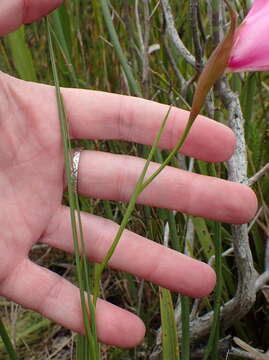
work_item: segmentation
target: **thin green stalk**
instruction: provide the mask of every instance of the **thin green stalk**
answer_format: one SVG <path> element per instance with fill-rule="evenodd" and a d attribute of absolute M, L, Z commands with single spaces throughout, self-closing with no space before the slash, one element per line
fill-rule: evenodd
<path fill-rule="evenodd" d="M 169 225 L 169 229 L 172 246 L 174 250 L 180 251 L 180 246 L 178 232 L 177 230 L 175 216 L 173 211 L 171 210 L 165 210 L 165 212 L 167 216 L 167 220 Z"/>
<path fill-rule="evenodd" d="M 55 31 L 51 26 L 50 30 L 54 37 L 64 59 L 64 61 L 68 69 L 69 73 L 70 79 L 75 87 L 79 88 L 79 85 L 75 70 L 72 62 L 72 58 L 67 43 L 62 26 L 60 17 L 58 13 L 59 9 L 52 14 Z"/>
<path fill-rule="evenodd" d="M 190 322 L 190 301 L 189 297 L 181 295 L 180 294 L 181 312 L 181 329 L 182 333 L 181 338 L 181 360 L 189 360 L 190 358 L 190 330 L 189 326 Z M 178 242 L 178 251 L 184 253 L 184 250 L 185 246 L 188 246 L 186 237 L 186 232 L 185 234 L 184 238 L 186 239 L 185 242 L 182 238 L 182 242 Z M 186 224 L 188 224 L 189 218 L 187 215 L 186 220 Z M 186 231 L 187 233 L 187 228 L 186 226 Z"/>
<path fill-rule="evenodd" d="M 160 287 L 159 289 L 160 301 L 161 324 L 162 344 L 162 356 L 163 360 L 179 360 L 180 358 L 179 346 L 175 314 L 174 308 L 173 304 L 171 291 Z M 177 238 L 176 229 L 171 229 L 175 227 L 175 222 L 169 222 L 169 237 L 174 245 L 175 242 L 178 251 L 180 247 L 180 243 Z M 164 246 L 168 247 L 168 238 L 164 238 Z M 166 218 L 168 218 L 168 214 L 165 214 Z M 165 213 L 168 211 L 166 209 Z"/>
<path fill-rule="evenodd" d="M 181 302 L 181 317 L 182 331 L 181 352 L 181 360 L 189 360 L 190 358 L 190 333 L 189 329 L 190 317 L 189 319 L 190 311 L 190 301 L 189 297 L 185 296 L 180 296 Z"/>
<path fill-rule="evenodd" d="M 47 26 L 50 54 L 55 85 L 61 131 L 64 148 L 64 157 L 66 169 L 70 207 L 70 213 L 76 261 L 79 286 L 82 310 L 86 335 L 89 345 L 89 353 L 86 358 L 93 360 L 99 360 L 99 347 L 96 334 L 95 315 L 95 309 L 92 305 L 92 301 L 90 293 L 89 277 L 82 227 L 81 219 L 80 215 L 78 195 L 76 190 L 75 183 L 76 179 L 73 178 L 71 161 L 72 155 L 72 151 L 64 105 L 63 99 L 61 94 L 52 41 L 51 36 L 51 31 L 49 22 L 47 20 Z M 86 291 L 87 298 L 84 296 Z"/>
<path fill-rule="evenodd" d="M 79 280 L 79 284 L 81 293 L 80 293 L 83 304 L 83 310 L 85 318 L 86 324 L 87 336 L 89 339 L 91 344 L 91 348 L 94 349 L 94 353 L 97 354 L 99 353 L 99 346 L 97 340 L 97 336 L 95 316 L 95 307 L 93 307 L 91 293 L 91 289 L 89 281 L 90 277 L 89 272 L 84 239 L 81 219 L 80 212 L 78 195 L 75 190 L 75 206 L 71 206 L 70 208 L 73 218 L 77 214 L 77 219 L 79 231 L 79 236 L 78 238 L 80 241 L 76 243 L 77 247 L 75 252 L 76 254 L 76 260 L 79 264 L 81 276 Z M 89 324 L 89 314 L 91 319 Z M 74 212 L 76 208 L 77 213 Z M 84 296 L 86 292 L 86 297 Z"/>
<path fill-rule="evenodd" d="M 222 257 L 221 234 L 221 224 L 217 222 L 215 224 L 215 266 L 217 277 L 217 282 L 215 290 L 214 303 L 214 313 L 212 327 L 211 329 L 207 347 L 204 355 L 203 360 L 207 360 L 210 356 L 211 360 L 219 360 L 218 349 L 219 330 L 220 324 L 220 306 L 221 302 L 222 280 Z"/>
<path fill-rule="evenodd" d="M 2 339 L 5 346 L 7 352 L 9 356 L 10 360 L 19 360 L 19 359 L 16 353 L 11 341 L 7 332 L 4 324 L 0 318 L 0 335 Z"/>
<path fill-rule="evenodd" d="M 113 242 L 104 259 L 101 264 L 97 267 L 96 271 L 96 275 L 94 289 L 94 298 L 93 303 L 96 304 L 97 298 L 99 294 L 99 286 L 101 278 L 102 273 L 107 264 L 111 258 L 118 244 L 122 234 L 128 222 L 132 212 L 133 211 L 138 197 L 142 190 L 141 189 L 142 184 L 151 161 L 155 153 L 170 113 L 172 107 L 170 106 L 164 118 L 160 128 L 157 134 L 143 169 L 141 173 L 131 198 L 124 216 L 117 233 Z"/>
<path fill-rule="evenodd" d="M 128 83 L 133 93 L 137 96 L 141 97 L 142 95 L 141 91 L 138 84 L 133 75 L 127 60 L 122 49 L 119 41 L 118 36 L 113 23 L 107 0 L 100 0 L 100 3 L 102 8 L 103 14 L 107 28 L 116 53 L 119 59 L 124 71 L 128 81 Z"/>
<path fill-rule="evenodd" d="M 136 202 L 138 197 L 141 193 L 154 179 L 171 160 L 182 147 L 187 137 L 194 122 L 195 118 L 191 117 L 190 118 L 178 143 L 174 149 L 156 171 L 145 181 L 144 180 L 147 171 L 151 161 L 155 153 L 165 126 L 172 107 L 170 107 L 164 119 L 155 139 L 149 155 L 143 169 L 131 198 L 124 216 L 114 240 L 104 259 L 97 269 L 96 274 L 95 280 L 93 302 L 95 306 L 99 292 L 99 286 L 101 278 L 102 273 L 112 256 L 120 240 L 122 234 L 128 222 L 132 212 L 134 210 Z"/>
<path fill-rule="evenodd" d="M 95 306 L 96 304 L 97 298 L 99 294 L 99 289 L 102 272 L 111 258 L 118 244 L 122 234 L 128 222 L 132 212 L 134 210 L 137 198 L 138 198 L 140 192 L 139 185 L 135 190 L 131 199 L 129 203 L 126 211 L 117 233 L 114 240 L 105 257 L 101 264 L 96 268 L 95 281 L 95 283 L 93 295 L 93 302 Z"/>
<path fill-rule="evenodd" d="M 195 118 L 190 118 L 179 141 L 175 147 L 165 160 L 155 172 L 142 184 L 141 189 L 141 193 L 154 179 L 164 168 L 164 167 L 168 165 L 172 159 L 180 150 L 184 144 L 193 124 L 195 120 Z"/>

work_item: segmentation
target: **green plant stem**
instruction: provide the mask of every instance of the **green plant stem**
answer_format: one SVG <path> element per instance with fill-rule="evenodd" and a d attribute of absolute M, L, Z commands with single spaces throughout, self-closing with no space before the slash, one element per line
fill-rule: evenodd
<path fill-rule="evenodd" d="M 0 318 L 0 335 L 2 339 L 5 346 L 7 352 L 9 356 L 10 360 L 17 360 L 19 359 L 16 353 L 11 341 L 7 332 L 4 324 Z"/>
<path fill-rule="evenodd" d="M 82 311 L 86 335 L 89 345 L 89 355 L 91 360 L 99 360 L 99 347 L 96 334 L 95 315 L 95 307 L 92 306 L 92 301 L 90 293 L 89 277 L 82 227 L 81 217 L 80 215 L 78 194 L 75 187 L 76 179 L 73 179 L 71 161 L 72 151 L 63 99 L 61 94 L 59 81 L 51 36 L 50 25 L 47 19 L 47 24 L 49 47 L 53 73 L 54 78 L 60 123 L 61 132 L 64 150 L 64 156 L 70 206 L 70 214 L 76 261 L 78 282 L 79 282 L 80 295 Z"/>
<path fill-rule="evenodd" d="M 94 306 L 95 306 L 99 292 L 99 286 L 101 278 L 102 273 L 112 256 L 120 240 L 122 234 L 135 207 L 136 202 L 139 196 L 142 192 L 154 179 L 171 160 L 184 144 L 187 137 L 194 122 L 195 118 L 190 118 L 178 143 L 173 150 L 166 159 L 154 173 L 145 181 L 144 180 L 147 171 L 151 161 L 155 153 L 165 126 L 172 107 L 170 107 L 164 119 L 155 139 L 149 155 L 146 161 L 145 165 L 139 178 L 134 191 L 132 195 L 126 211 L 117 233 L 113 242 L 104 259 L 97 269 L 96 274 L 94 287 L 93 300 Z"/>
<path fill-rule="evenodd" d="M 180 243 L 177 228 L 176 223 L 175 216 L 172 210 L 167 210 L 166 208 L 165 212 L 167 217 L 167 220 L 169 225 L 169 229 L 172 246 L 174 250 L 180 251 Z"/>
<path fill-rule="evenodd" d="M 181 353 L 181 360 L 189 360 L 190 358 L 190 335 L 189 326 L 190 318 L 189 320 L 190 308 L 190 299 L 186 296 L 182 296 L 180 297 L 181 301 L 181 314 L 182 332 Z"/>
<path fill-rule="evenodd" d="M 107 0 L 100 0 L 100 3 L 102 8 L 103 14 L 107 28 L 116 53 L 119 59 L 124 71 L 128 81 L 128 83 L 132 91 L 135 95 L 140 97 L 142 96 L 141 89 L 140 89 L 138 84 L 133 75 L 127 60 L 123 52 L 119 41 L 118 36 L 113 23 Z"/>
<path fill-rule="evenodd" d="M 111 258 L 118 244 L 122 234 L 124 230 L 135 207 L 136 202 L 138 197 L 142 191 L 141 188 L 147 171 L 151 161 L 154 156 L 162 134 L 169 116 L 172 106 L 170 106 L 164 118 L 160 128 L 153 143 L 152 147 L 143 169 L 140 175 L 138 180 L 134 191 L 132 195 L 126 211 L 123 218 L 114 240 L 105 257 L 101 264 L 97 267 L 96 271 L 96 275 L 94 287 L 93 302 L 95 306 L 97 299 L 99 293 L 99 287 L 102 273 L 107 264 Z"/>
<path fill-rule="evenodd" d="M 95 281 L 94 291 L 93 296 L 93 300 L 94 306 L 96 305 L 98 294 L 99 296 L 99 289 L 102 273 L 107 264 L 111 258 L 118 244 L 122 234 L 128 222 L 136 203 L 136 201 L 140 193 L 140 188 L 136 186 L 136 189 L 129 203 L 126 211 L 123 218 L 114 240 L 105 257 L 102 263 L 96 268 Z"/>
<path fill-rule="evenodd" d="M 94 288 L 93 295 L 93 305 L 96 306 L 97 299 L 99 294 L 99 290 L 102 273 L 104 269 L 113 255 L 116 248 L 120 240 L 122 234 L 135 207 L 136 202 L 139 196 L 142 192 L 154 179 L 172 159 L 181 148 L 183 146 L 186 139 L 194 122 L 195 118 L 190 117 L 182 135 L 179 141 L 172 152 L 168 156 L 166 159 L 154 173 L 144 182 L 145 176 L 151 161 L 155 153 L 165 126 L 172 107 L 170 107 L 164 119 L 155 139 L 149 155 L 146 161 L 145 165 L 139 178 L 136 186 L 129 203 L 126 211 L 123 218 L 114 240 L 105 257 L 101 264 L 96 268 Z"/>
<path fill-rule="evenodd" d="M 188 121 L 183 133 L 179 141 L 175 147 L 165 160 L 155 172 L 142 184 L 141 188 L 141 192 L 147 187 L 162 170 L 169 164 L 172 159 L 180 150 L 184 144 L 193 124 L 195 120 L 195 118 L 190 118 Z"/>
<path fill-rule="evenodd" d="M 75 72 L 74 68 L 68 48 L 63 32 L 58 12 L 56 11 L 52 14 L 56 30 L 54 30 L 51 26 L 50 30 L 53 35 L 56 42 L 61 52 L 64 59 L 66 65 L 68 69 L 70 78 L 74 86 L 78 88 L 79 86 L 78 80 Z"/>
<path fill-rule="evenodd" d="M 204 355 L 203 360 L 207 360 L 210 356 L 212 360 L 219 360 L 218 349 L 219 330 L 220 322 L 220 305 L 221 301 L 222 279 L 222 260 L 221 231 L 221 224 L 216 222 L 215 225 L 215 266 L 217 277 L 217 281 L 215 290 L 214 303 L 214 312 L 213 321 L 207 346 L 206 351 Z"/>

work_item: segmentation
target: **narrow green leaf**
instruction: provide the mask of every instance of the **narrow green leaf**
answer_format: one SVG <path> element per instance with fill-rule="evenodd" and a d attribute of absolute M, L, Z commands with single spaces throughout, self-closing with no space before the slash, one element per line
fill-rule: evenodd
<path fill-rule="evenodd" d="M 214 312 L 213 321 L 208 341 L 208 344 L 204 355 L 202 360 L 207 360 L 209 357 L 213 360 L 218 360 L 219 358 L 218 349 L 218 345 L 220 329 L 220 310 L 221 302 L 222 282 L 223 284 L 222 277 L 222 259 L 221 228 L 221 224 L 217 222 L 215 224 L 215 264 L 217 277 L 217 281 L 214 296 Z"/>
<path fill-rule="evenodd" d="M 109 8 L 107 0 L 100 0 L 100 3 L 107 28 L 116 53 L 119 59 L 129 84 L 132 93 L 137 96 L 141 96 L 141 90 L 136 80 L 128 63 L 128 61 L 123 51 L 116 31 L 114 26 Z"/>
<path fill-rule="evenodd" d="M 81 360 L 100 360 L 100 351 L 97 338 L 95 316 L 95 308 L 92 303 L 90 292 L 89 273 L 88 265 L 86 255 L 82 224 L 80 214 L 80 209 L 78 195 L 76 188 L 74 185 L 75 181 L 72 171 L 72 151 L 70 138 L 68 129 L 69 127 L 65 111 L 64 101 L 61 93 L 52 40 L 50 24 L 47 19 L 47 28 L 49 44 L 49 48 L 55 87 L 61 133 L 63 144 L 64 156 L 66 172 L 68 193 L 70 206 L 70 214 L 75 255 L 78 281 L 79 285 L 81 304 L 85 330 L 89 352 L 82 351 L 85 355 Z"/>
<path fill-rule="evenodd" d="M 113 242 L 106 255 L 99 267 L 97 268 L 95 280 L 94 291 L 94 298 L 93 303 L 96 304 L 97 297 L 99 294 L 99 285 L 101 278 L 102 273 L 104 269 L 113 255 L 116 248 L 120 240 L 121 236 L 123 232 L 126 227 L 130 217 L 134 209 L 138 196 L 142 192 L 143 188 L 143 182 L 151 162 L 157 149 L 161 136 L 163 132 L 170 113 L 172 107 L 170 106 L 163 120 L 160 128 L 156 136 L 149 154 L 142 171 L 140 175 L 133 193 L 130 200 L 119 228 L 113 241 Z"/>
<path fill-rule="evenodd" d="M 160 288 L 160 304 L 162 327 L 162 334 L 163 356 L 163 360 L 179 360 L 179 346 L 177 336 L 176 322 L 175 319 L 172 299 L 170 291 L 168 289 Z"/>
<path fill-rule="evenodd" d="M 209 231 L 206 222 L 203 218 L 197 217 L 193 217 L 192 219 L 197 236 L 202 249 L 207 259 L 208 259 L 213 255 L 214 251 L 214 245 Z"/>
<path fill-rule="evenodd" d="M 189 360 L 190 358 L 190 298 L 186 296 L 181 296 L 181 326 L 182 330 L 181 347 L 181 356 L 182 360 Z"/>
<path fill-rule="evenodd" d="M 257 85 L 256 74 L 254 73 L 250 73 L 252 74 L 249 74 L 244 88 L 241 96 L 243 100 L 242 101 L 242 110 L 246 123 L 250 122 L 252 118 L 253 114 L 253 109 L 255 101 L 255 96 L 257 92 Z"/>
<path fill-rule="evenodd" d="M 61 66 L 65 68 L 63 71 L 67 70 L 68 74 L 73 86 L 79 87 L 79 85 L 75 70 L 73 65 L 70 41 L 71 34 L 70 33 L 70 25 L 67 19 L 67 13 L 65 8 L 62 4 L 61 8 L 53 12 L 52 16 L 51 14 L 52 20 L 51 27 L 52 33 L 56 41 L 59 48 L 64 61 Z"/>
<path fill-rule="evenodd" d="M 72 48 L 72 44 L 71 27 L 70 22 L 69 15 L 67 11 L 66 4 L 64 3 L 56 10 L 52 13 L 52 26 L 58 35 L 61 40 L 61 44 L 62 44 L 66 54 L 69 54 L 71 59 Z"/>
<path fill-rule="evenodd" d="M 0 336 L 1 336 L 7 352 L 10 360 L 17 360 L 19 359 L 17 355 L 10 339 L 7 332 L 5 327 L 4 324 L 0 318 Z"/>
<path fill-rule="evenodd" d="M 70 42 L 67 41 L 66 37 L 67 35 L 65 29 L 66 27 L 67 26 L 62 23 L 62 18 L 60 15 L 59 10 L 55 11 L 54 11 L 52 15 L 52 27 L 54 31 L 54 34 L 56 34 L 58 40 L 61 45 L 61 48 L 65 55 L 68 61 L 71 61 L 71 55 Z"/>
<path fill-rule="evenodd" d="M 18 30 L 10 34 L 6 37 L 6 41 L 10 50 L 12 58 L 13 63 L 20 78 L 24 80 L 31 81 L 37 81 L 36 73 L 31 53 L 25 40 L 24 26 L 21 26 Z"/>

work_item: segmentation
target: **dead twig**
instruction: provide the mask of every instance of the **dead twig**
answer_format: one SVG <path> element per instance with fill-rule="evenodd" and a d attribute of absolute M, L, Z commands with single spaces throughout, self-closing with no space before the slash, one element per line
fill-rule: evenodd
<path fill-rule="evenodd" d="M 248 185 L 251 186 L 252 186 L 257 182 L 265 175 L 268 173 L 269 173 L 269 163 L 267 163 L 263 168 L 258 171 L 255 175 L 248 179 Z"/>

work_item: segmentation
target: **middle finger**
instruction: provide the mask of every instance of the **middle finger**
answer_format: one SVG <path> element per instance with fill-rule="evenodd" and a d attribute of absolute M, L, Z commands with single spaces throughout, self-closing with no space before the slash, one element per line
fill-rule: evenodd
<path fill-rule="evenodd" d="M 228 223 L 244 223 L 248 221 L 254 216 L 257 206 L 256 196 L 252 190 L 244 185 L 213 177 L 205 176 L 182 170 L 167 166 L 140 195 L 138 199 L 138 203 L 146 205 L 171 209 L 190 214 Z M 128 201 L 132 194 L 140 174 L 145 163 L 144 159 L 123 155 L 116 155 L 95 151 L 83 151 L 81 155 L 78 178 L 78 189 L 79 193 L 89 197 L 121 201 Z M 147 173 L 147 177 L 151 174 L 158 168 L 159 164 L 155 163 L 151 163 Z"/>

